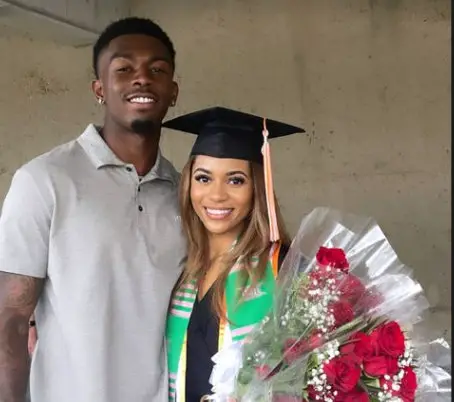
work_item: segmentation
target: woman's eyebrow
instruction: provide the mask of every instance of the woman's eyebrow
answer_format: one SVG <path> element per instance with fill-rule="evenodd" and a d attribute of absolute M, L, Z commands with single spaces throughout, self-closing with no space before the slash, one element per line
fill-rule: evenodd
<path fill-rule="evenodd" d="M 208 174 L 212 173 L 210 171 L 204 168 L 198 168 L 196 169 L 195 169 L 193 173 L 200 172 Z"/>
<path fill-rule="evenodd" d="M 238 174 L 245 176 L 247 179 L 248 177 L 247 173 L 241 170 L 234 170 L 236 171 L 231 171 L 227 173 L 227 176 L 240 175 Z"/>

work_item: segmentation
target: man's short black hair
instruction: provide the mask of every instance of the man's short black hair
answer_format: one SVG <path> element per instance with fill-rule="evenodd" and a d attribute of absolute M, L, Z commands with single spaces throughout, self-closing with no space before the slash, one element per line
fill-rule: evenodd
<path fill-rule="evenodd" d="M 93 48 L 93 70 L 96 77 L 99 79 L 98 62 L 101 51 L 106 48 L 112 40 L 123 35 L 138 34 L 150 36 L 160 40 L 167 48 L 171 57 L 173 66 L 175 66 L 175 57 L 176 53 L 172 42 L 169 37 L 159 25 L 149 19 L 134 17 L 130 17 L 121 19 L 108 25 L 98 38 Z"/>

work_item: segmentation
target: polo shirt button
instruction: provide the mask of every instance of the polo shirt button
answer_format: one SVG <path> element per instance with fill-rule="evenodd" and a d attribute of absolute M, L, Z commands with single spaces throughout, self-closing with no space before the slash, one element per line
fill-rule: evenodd
<path fill-rule="evenodd" d="M 138 209 L 141 213 L 143 211 L 143 207 L 140 205 L 139 204 Z"/>
<path fill-rule="evenodd" d="M 126 169 L 128 172 L 132 172 L 132 168 L 130 167 L 126 167 Z"/>

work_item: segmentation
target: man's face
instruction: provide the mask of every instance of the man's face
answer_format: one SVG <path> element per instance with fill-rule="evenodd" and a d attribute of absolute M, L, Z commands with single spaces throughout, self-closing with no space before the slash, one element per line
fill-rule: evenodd
<path fill-rule="evenodd" d="M 173 81 L 174 68 L 169 51 L 161 41 L 150 36 L 144 35 L 125 35 L 112 40 L 106 49 L 101 52 L 98 62 L 99 79 L 93 82 L 93 89 L 97 98 L 101 98 L 105 101 L 107 117 L 126 130 L 145 135 L 154 132 L 153 128 L 159 127 L 167 112 L 170 105 L 175 102 L 178 95 L 178 85 Z"/>

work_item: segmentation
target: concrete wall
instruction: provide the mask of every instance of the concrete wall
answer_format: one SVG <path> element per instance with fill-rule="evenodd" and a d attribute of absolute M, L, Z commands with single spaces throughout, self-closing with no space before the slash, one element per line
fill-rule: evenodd
<path fill-rule="evenodd" d="M 229 106 L 302 125 L 307 129 L 307 134 L 275 141 L 272 146 L 277 191 L 290 229 L 295 232 L 304 213 L 319 205 L 327 205 L 375 217 L 388 236 L 403 262 L 415 269 L 434 307 L 430 319 L 437 328 L 450 332 L 451 306 L 450 146 L 450 2 L 446 0 L 342 0 L 168 0 L 164 2 L 137 0 L 133 4 L 134 14 L 150 17 L 161 23 L 175 42 L 181 95 L 177 107 L 170 113 L 177 114 L 216 104 Z M 2 62 L 0 105 L 0 193 L 6 192 L 13 170 L 29 158 L 77 135 L 87 123 L 101 117 L 89 91 L 90 69 L 90 49 L 72 49 L 15 38 L 0 38 L 0 53 L 9 55 Z M 181 168 L 193 141 L 175 132 L 166 132 L 163 139 L 164 152 Z"/>

